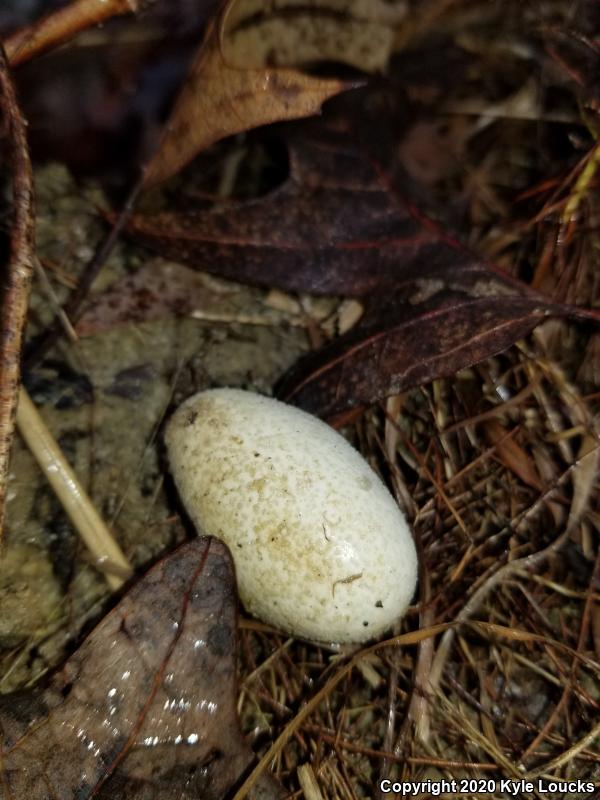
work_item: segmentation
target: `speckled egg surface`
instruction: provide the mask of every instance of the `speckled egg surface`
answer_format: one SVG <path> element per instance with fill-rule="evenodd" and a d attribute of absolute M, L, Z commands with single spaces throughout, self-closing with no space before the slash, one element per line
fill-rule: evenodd
<path fill-rule="evenodd" d="M 198 531 L 223 539 L 234 557 L 240 597 L 249 613 L 291 634 L 314 641 L 339 643 L 358 642 L 381 635 L 404 613 L 414 593 L 417 575 L 417 557 L 408 525 L 389 492 L 361 455 L 339 434 L 317 418 L 284 403 L 246 391 L 231 389 L 213 389 L 196 394 L 181 405 L 168 424 L 166 436 L 170 465 L 180 496 Z"/>

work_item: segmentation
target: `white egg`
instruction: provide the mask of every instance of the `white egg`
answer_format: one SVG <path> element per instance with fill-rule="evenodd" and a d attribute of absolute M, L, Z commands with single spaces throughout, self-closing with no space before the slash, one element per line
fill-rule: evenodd
<path fill-rule="evenodd" d="M 316 417 L 270 398 L 235 389 L 215 389 L 199 393 L 184 402 L 171 419 L 166 434 L 170 464 L 182 501 L 198 530 L 223 540 L 232 551 L 241 600 L 250 613 L 290 634 L 315 641 L 337 643 L 359 642 L 382 635 L 405 611 L 413 595 L 417 577 L 417 555 L 406 520 L 383 483 L 357 451 L 339 434 Z"/>

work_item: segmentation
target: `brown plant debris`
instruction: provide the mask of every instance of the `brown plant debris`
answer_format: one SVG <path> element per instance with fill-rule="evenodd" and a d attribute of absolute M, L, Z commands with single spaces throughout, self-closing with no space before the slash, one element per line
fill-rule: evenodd
<path fill-rule="evenodd" d="M 242 797 L 259 777 L 272 773 L 290 799 L 307 793 L 324 800 L 383 800 L 380 781 L 456 782 L 461 799 L 508 800 L 502 781 L 521 781 L 516 792 L 524 800 L 588 800 L 600 791 L 600 371 L 598 329 L 600 200 L 598 194 L 598 5 L 594 0 L 408 0 L 379 85 L 353 91 L 325 104 L 323 117 L 242 134 L 205 151 L 173 180 L 142 196 L 135 223 L 169 219 L 179 249 L 165 253 L 186 267 L 153 256 L 132 238 L 119 242 L 87 297 L 78 340 L 59 342 L 24 377 L 29 393 L 138 572 L 191 534 L 164 463 L 161 427 L 173 408 L 193 392 L 213 386 L 242 387 L 269 394 L 303 352 L 318 375 L 318 359 L 378 324 L 381 352 L 344 350 L 346 366 L 332 381 L 309 381 L 306 406 L 367 403 L 395 389 L 401 391 L 374 405 L 343 412 L 344 433 L 382 476 L 409 517 L 420 554 L 419 593 L 406 616 L 384 642 L 342 653 L 284 636 L 255 619 L 237 618 L 237 683 L 232 653 L 206 656 L 217 672 L 222 669 L 224 717 L 211 718 L 203 730 L 216 746 L 211 756 L 200 741 L 181 749 L 140 741 L 142 733 L 154 739 L 152 693 L 169 703 L 197 691 L 208 701 L 222 688 L 196 667 L 189 637 L 192 616 L 202 630 L 225 623 L 234 628 L 234 598 L 223 552 L 210 550 L 195 586 L 216 616 L 208 619 L 168 581 L 184 574 L 187 588 L 202 558 L 203 539 L 176 553 L 197 553 L 166 578 L 167 560 L 96 628 L 118 642 L 119 657 L 133 662 L 142 689 L 122 692 L 122 680 L 103 685 L 98 671 L 111 657 L 106 639 L 92 660 L 89 639 L 68 663 L 89 679 L 71 683 L 68 666 L 42 689 L 33 686 L 68 656 L 88 622 L 98 623 L 106 590 L 19 437 L 14 442 L 7 505 L 6 555 L 0 560 L 0 690 L 31 692 L 28 703 L 12 692 L 3 703 L 2 736 L 23 736 L 2 759 L 26 758 L 29 741 L 53 769 L 57 765 L 43 733 L 62 721 L 89 770 L 103 771 L 95 747 L 114 768 L 103 786 L 95 774 L 99 796 L 170 797 L 184 775 L 201 785 L 203 768 L 211 781 L 203 796 Z M 65 304 L 102 234 L 98 208 L 108 208 L 97 182 L 81 179 L 76 183 L 61 164 L 37 169 L 39 258 L 53 293 L 35 278 L 28 321 L 28 338 L 43 335 L 56 313 L 55 303 Z M 262 22 L 272 32 L 328 7 L 327 37 L 321 53 L 329 59 L 336 24 L 347 43 L 348 17 L 395 5 L 344 0 L 253 5 L 268 11 L 231 30 L 237 36 Z M 88 701 L 107 709 L 113 687 L 122 701 L 114 716 L 125 733 L 112 741 Z M 526 333 L 545 311 L 566 304 L 594 312 L 542 321 L 532 333 Z M 275 50 L 268 69 L 298 47 L 302 30 Z M 111 82 L 133 80 L 123 60 L 112 62 Z M 215 771 L 229 752 L 242 771 Z M 142 620 L 146 631 L 126 639 L 130 622 Z M 143 16 L 136 19 L 135 36 L 149 34 Z M 37 131 L 62 117 L 41 114 Z M 190 736 L 186 714 L 174 735 Z M 49 61 L 39 62 L 38 81 L 49 71 Z M 130 599 L 150 592 L 145 607 Z M 27 719 L 38 719 L 41 727 L 27 730 Z M 118 713 L 132 708 L 129 726 Z"/>
<path fill-rule="evenodd" d="M 222 15 L 209 25 L 204 40 L 167 124 L 158 151 L 146 168 L 144 181 L 147 186 L 161 182 L 175 174 L 198 153 L 217 141 L 235 133 L 280 120 L 304 117 L 317 113 L 325 100 L 350 87 L 352 83 L 333 78 L 329 79 L 314 77 L 292 68 L 293 64 L 273 68 L 269 63 L 270 51 L 256 64 L 256 51 L 251 49 L 249 59 L 243 30 L 253 23 L 257 10 L 252 3 L 234 0 L 224 5 Z M 234 21 L 243 36 L 234 36 L 231 28 Z M 241 10 L 245 7 L 247 20 Z"/>
<path fill-rule="evenodd" d="M 0 543 L 2 538 L 6 489 L 10 454 L 20 382 L 20 365 L 21 349 L 26 321 L 33 264 L 34 211 L 33 206 L 33 180 L 26 136 L 26 124 L 18 105 L 10 71 L 4 51 L 0 45 L 0 138 L 6 142 L 12 195 L 12 219 L 10 223 L 10 248 L 5 276 L 2 282 L 2 322 L 0 334 Z"/>
<path fill-rule="evenodd" d="M 37 800 L 48 797 L 165 798 L 203 798 L 219 800 L 238 779 L 253 757 L 241 736 L 235 710 L 235 589 L 232 565 L 226 546 L 215 540 L 199 537 L 160 562 L 124 597 L 52 679 L 48 688 L 22 699 L 6 698 L 0 713 L 2 760 L 0 764 L 0 797 L 6 800 L 28 797 Z M 274 783 L 266 781 L 262 796 L 274 800 L 281 795 Z"/>

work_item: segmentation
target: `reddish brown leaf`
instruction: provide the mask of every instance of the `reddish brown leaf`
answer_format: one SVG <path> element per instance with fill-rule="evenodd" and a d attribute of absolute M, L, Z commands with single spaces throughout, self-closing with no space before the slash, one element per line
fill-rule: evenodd
<path fill-rule="evenodd" d="M 126 230 L 134 238 L 167 258 L 241 282 L 302 292 L 362 296 L 405 282 L 477 270 L 487 280 L 497 280 L 500 292 L 508 288 L 516 295 L 528 290 L 523 285 L 485 264 L 416 207 L 424 204 L 419 188 L 401 171 L 393 177 L 394 186 L 401 185 L 402 196 L 398 196 L 379 164 L 352 139 L 353 116 L 359 114 L 366 94 L 358 91 L 346 95 L 351 110 L 341 126 L 330 108 L 330 118 L 295 126 L 287 140 L 291 172 L 285 183 L 267 196 L 246 201 L 220 202 L 216 209 L 202 208 L 176 212 L 132 216 Z"/>
<path fill-rule="evenodd" d="M 134 238 L 168 258 L 238 281 L 288 290 L 325 294 L 361 295 L 392 281 L 413 264 L 439 257 L 439 236 L 416 222 L 407 209 L 395 206 L 370 164 L 341 137 L 319 137 L 292 143 L 290 150 L 290 176 L 286 183 L 273 193 L 261 199 L 229 204 L 218 209 L 133 216 L 126 229 Z"/>
<path fill-rule="evenodd" d="M 339 99 L 328 120 L 297 125 L 290 149 L 291 172 L 287 182 L 267 197 L 214 210 L 133 218 L 129 230 L 137 239 L 173 258 L 236 280 L 297 291 L 365 297 L 367 309 L 360 325 L 328 346 L 302 359 L 280 386 L 279 397 L 328 417 L 375 401 L 437 377 L 448 375 L 508 348 L 549 314 L 569 313 L 468 251 L 416 207 L 424 204 L 420 191 L 396 165 L 398 109 L 386 106 L 391 90 L 350 93 Z"/>
<path fill-rule="evenodd" d="M 103 797 L 112 800 L 181 800 L 195 798 L 221 800 L 251 762 L 252 754 L 241 735 L 235 709 L 235 670 L 236 634 L 234 577 L 229 553 L 223 543 L 206 537 L 187 543 L 152 569 L 99 625 L 43 691 L 24 698 L 7 697 L 0 707 L 0 730 L 2 753 L 0 761 L 0 799 L 5 800 Z M 264 788 L 269 798 L 280 797 L 276 787 Z"/>
<path fill-rule="evenodd" d="M 387 396 L 440 377 L 449 376 L 460 370 L 506 349 L 547 316 L 549 309 L 532 298 L 515 294 L 506 296 L 478 295 L 477 289 L 459 286 L 458 280 L 451 289 L 446 281 L 424 280 L 420 284 L 433 290 L 427 301 L 411 303 L 401 296 L 389 300 L 379 313 L 375 301 L 363 323 L 326 347 L 304 357 L 284 378 L 277 390 L 277 396 L 327 418 L 332 418 L 349 409 L 369 405 Z M 488 277 L 488 283 L 493 292 L 494 286 Z"/>

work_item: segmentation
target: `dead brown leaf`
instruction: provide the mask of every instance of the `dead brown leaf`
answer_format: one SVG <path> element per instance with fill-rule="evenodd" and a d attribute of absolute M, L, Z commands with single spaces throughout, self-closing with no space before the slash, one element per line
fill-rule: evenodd
<path fill-rule="evenodd" d="M 0 703 L 0 799 L 9 800 L 59 798 L 102 798 L 135 800 L 199 798 L 221 800 L 252 761 L 252 753 L 240 732 L 236 711 L 236 621 L 235 584 L 231 560 L 225 544 L 205 537 L 185 544 L 153 568 L 96 628 L 43 691 L 17 697 L 9 696 Z M 269 782 L 263 786 L 263 797 L 273 799 L 281 796 L 277 787 Z"/>
<path fill-rule="evenodd" d="M 263 53 L 264 63 L 258 65 L 256 52 L 248 49 L 248 32 L 252 32 L 252 19 L 246 16 L 252 10 L 252 3 L 229 3 L 221 16 L 209 26 L 204 40 L 167 124 L 159 150 L 146 169 L 144 181 L 146 186 L 158 183 L 175 174 L 199 152 L 215 142 L 230 135 L 280 120 L 301 118 L 317 113 L 325 100 L 357 84 L 337 79 L 326 79 L 310 76 L 295 69 L 269 66 L 269 53 Z M 238 33 L 244 26 L 244 18 L 249 26 L 243 36 Z M 233 20 L 238 32 L 234 37 Z M 230 9 L 235 9 L 235 15 L 229 16 Z M 246 15 L 242 18 L 242 6 Z"/>
<path fill-rule="evenodd" d="M 277 387 L 278 398 L 330 419 L 438 377 L 447 376 L 505 350 L 550 315 L 565 316 L 573 309 L 555 304 L 464 248 L 458 241 L 419 206 L 422 193 L 395 162 L 397 133 L 403 122 L 403 110 L 391 86 L 373 87 L 348 94 L 329 104 L 322 118 L 297 124 L 289 139 L 290 174 L 286 182 L 264 197 L 221 203 L 214 208 L 132 216 L 127 233 L 167 257 L 240 282 L 316 294 L 339 294 L 363 298 L 366 309 L 361 321 L 345 334 L 301 359 Z"/>
<path fill-rule="evenodd" d="M 478 266 L 459 275 L 450 291 L 444 279 L 432 284 L 434 290 L 427 300 L 413 304 L 391 293 L 388 309 L 378 297 L 374 299 L 363 320 L 346 334 L 301 358 L 282 380 L 275 391 L 279 399 L 296 404 L 307 410 L 330 420 L 339 419 L 349 410 L 363 408 L 384 398 L 437 378 L 451 375 L 506 349 L 547 317 L 547 309 L 532 297 L 506 294 L 494 296 L 493 292 L 502 287 L 500 282 L 490 281 L 490 295 L 478 294 L 477 273 L 483 278 L 484 267 Z"/>

